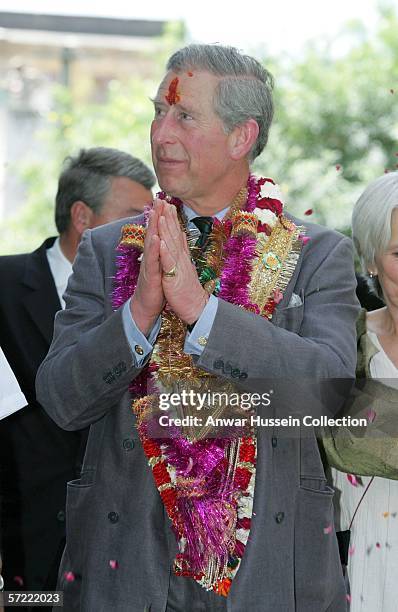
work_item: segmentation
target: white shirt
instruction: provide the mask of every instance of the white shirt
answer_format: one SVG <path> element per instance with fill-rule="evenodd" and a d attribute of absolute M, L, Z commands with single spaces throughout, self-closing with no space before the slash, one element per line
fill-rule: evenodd
<path fill-rule="evenodd" d="M 6 417 L 27 405 L 26 399 L 19 386 L 16 378 L 11 369 L 1 348 L 0 349 L 0 419 Z"/>
<path fill-rule="evenodd" d="M 65 302 L 62 296 L 65 292 L 69 277 L 72 273 L 72 263 L 66 258 L 61 249 L 59 237 L 58 237 L 51 248 L 47 249 L 46 253 L 51 272 L 53 277 L 62 308 L 65 309 Z"/>
<path fill-rule="evenodd" d="M 372 358 L 369 365 L 370 369 L 371 377 L 380 380 L 388 386 L 398 388 L 398 370 L 385 352 L 378 338 L 377 334 L 367 329 L 367 333 L 372 342 L 379 350 Z"/>

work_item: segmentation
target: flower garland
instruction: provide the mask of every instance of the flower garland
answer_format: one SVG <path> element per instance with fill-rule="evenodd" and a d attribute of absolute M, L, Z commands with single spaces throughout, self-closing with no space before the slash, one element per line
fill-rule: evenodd
<path fill-rule="evenodd" d="M 202 431 L 194 438 L 184 435 L 184 429 L 168 427 L 168 439 L 159 429 L 159 394 L 165 387 L 169 389 L 188 380 L 190 386 L 200 386 L 202 379 L 216 380 L 220 388 L 220 380 L 195 366 L 191 356 L 183 352 L 187 327 L 167 305 L 162 314 L 162 325 L 149 363 L 130 386 L 139 435 L 157 487 L 177 537 L 179 548 L 174 569 L 177 574 L 194 578 L 205 588 L 226 596 L 238 569 L 249 537 L 252 517 L 257 447 L 255 434 L 246 431 L 220 438 L 207 437 L 208 431 Z M 303 231 L 281 214 L 283 207 L 277 187 L 271 179 L 258 179 L 250 174 L 243 208 L 233 204 L 223 222 L 215 219 L 200 275 L 200 281 L 208 292 L 255 313 L 270 319 L 295 268 L 301 247 L 300 238 Z M 143 226 L 129 224 L 123 227 L 118 253 L 113 306 L 118 309 L 134 292 L 138 278 L 145 233 Z M 184 226 L 182 202 L 161 192 L 159 197 L 176 206 L 180 220 Z M 223 386 L 230 391 L 230 382 Z"/>

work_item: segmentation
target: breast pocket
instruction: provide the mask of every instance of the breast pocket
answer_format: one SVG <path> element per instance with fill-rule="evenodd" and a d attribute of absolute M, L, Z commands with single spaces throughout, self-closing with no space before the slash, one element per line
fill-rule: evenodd
<path fill-rule="evenodd" d="M 295 295 L 296 298 L 293 303 L 283 308 L 278 308 L 275 312 L 272 321 L 278 326 L 295 333 L 299 333 L 303 321 L 305 304 L 304 303 L 304 290 L 301 290 L 300 293 Z"/>

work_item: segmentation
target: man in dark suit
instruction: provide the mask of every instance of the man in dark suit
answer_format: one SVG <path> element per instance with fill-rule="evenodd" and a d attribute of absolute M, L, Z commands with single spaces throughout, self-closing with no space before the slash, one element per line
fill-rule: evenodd
<path fill-rule="evenodd" d="M 56 199 L 55 217 L 59 238 L 49 238 L 33 253 L 0 257 L 0 279 L 3 289 L 0 295 L 0 344 L 27 399 L 28 405 L 17 413 L 0 422 L 0 463 L 2 471 L 3 507 L 3 570 L 6 588 L 12 590 L 21 586 L 25 589 L 55 588 L 57 568 L 64 542 L 66 482 L 73 478 L 85 440 L 84 432 L 64 432 L 48 417 L 36 399 L 34 385 L 37 369 L 47 353 L 52 338 L 55 313 L 63 307 L 63 295 L 83 230 L 121 218 L 138 214 L 152 198 L 151 189 L 156 181 L 150 169 L 138 159 L 118 150 L 103 147 L 83 150 L 74 158 L 69 158 L 60 177 Z"/>

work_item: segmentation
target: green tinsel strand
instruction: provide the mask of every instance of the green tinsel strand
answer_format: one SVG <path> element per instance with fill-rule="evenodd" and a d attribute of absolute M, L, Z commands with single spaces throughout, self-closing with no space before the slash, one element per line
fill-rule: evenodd
<path fill-rule="evenodd" d="M 200 279 L 201 284 L 203 284 L 212 279 L 216 278 L 216 274 L 214 270 L 209 267 L 207 267 L 201 272 Z"/>

